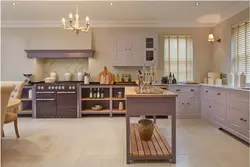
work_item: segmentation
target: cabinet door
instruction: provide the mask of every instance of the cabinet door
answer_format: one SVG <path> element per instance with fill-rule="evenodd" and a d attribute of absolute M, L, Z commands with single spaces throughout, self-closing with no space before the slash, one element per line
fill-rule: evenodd
<path fill-rule="evenodd" d="M 127 50 L 129 46 L 129 36 L 125 34 L 120 34 L 115 36 L 114 37 L 114 50 Z"/>
<path fill-rule="evenodd" d="M 114 54 L 114 56 L 113 65 L 116 66 L 127 66 L 129 61 L 129 54 L 127 53 L 130 53 L 126 50 L 118 50 L 114 51 L 115 56 Z"/>
<path fill-rule="evenodd" d="M 116 66 L 127 66 L 128 64 L 129 54 L 128 50 L 129 44 L 129 37 L 126 35 L 121 34 L 123 35 L 118 35 L 114 36 L 114 46 L 113 51 L 114 49 L 113 61 L 113 65 Z"/>
<path fill-rule="evenodd" d="M 214 121 L 221 123 L 222 125 L 226 125 L 226 119 L 227 121 L 226 113 L 227 109 L 226 111 L 226 103 L 223 103 L 218 100 L 214 100 L 214 105 L 213 105 L 214 107 L 212 113 L 212 117 L 210 118 Z"/>
<path fill-rule="evenodd" d="M 248 105 L 246 103 L 237 101 L 238 102 L 233 102 L 229 103 L 228 108 L 227 116 L 228 122 L 228 126 L 232 129 L 246 136 L 250 135 L 249 134 L 248 131 L 249 126 L 248 113 Z"/>
<path fill-rule="evenodd" d="M 200 111 L 197 110 L 199 104 L 198 104 L 199 102 L 197 101 L 199 101 L 197 97 L 195 96 L 189 95 L 184 93 L 180 93 L 179 97 L 178 98 L 178 102 L 177 100 L 178 105 L 177 107 L 179 111 L 179 114 L 180 116 L 191 117 L 195 114 L 196 114 Z"/>
<path fill-rule="evenodd" d="M 212 115 L 213 107 L 212 109 L 213 104 L 213 100 L 205 98 L 202 98 L 201 103 L 202 118 L 208 121 L 210 121 L 210 116 Z"/>
<path fill-rule="evenodd" d="M 150 66 L 154 64 L 155 65 L 157 65 L 157 60 L 158 48 L 158 44 L 157 40 L 158 40 L 157 36 L 153 36 L 153 35 L 151 36 L 145 36 L 144 39 L 144 61 L 145 65 L 146 65 Z"/>
<path fill-rule="evenodd" d="M 130 35 L 129 49 L 130 53 L 128 54 L 130 55 L 129 64 L 131 66 L 142 66 L 144 65 L 143 54 L 143 45 L 142 47 L 143 41 L 143 37 L 140 35 L 132 35 L 131 37 Z"/>

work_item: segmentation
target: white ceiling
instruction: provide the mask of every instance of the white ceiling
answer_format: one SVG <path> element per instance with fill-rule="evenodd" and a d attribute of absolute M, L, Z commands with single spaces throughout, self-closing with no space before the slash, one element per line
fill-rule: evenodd
<path fill-rule="evenodd" d="M 23 25 L 23 24 L 32 25 L 47 25 L 60 25 L 61 17 L 67 17 L 70 12 L 75 13 L 77 3 L 78 4 L 80 16 L 83 20 L 86 15 L 90 16 L 91 22 L 94 26 L 113 26 L 125 25 L 130 26 L 143 26 L 147 25 L 158 26 L 181 27 L 206 27 L 213 26 L 230 17 L 247 8 L 249 5 L 249 1 L 200 1 L 200 6 L 195 6 L 196 1 L 125 1 L 113 2 L 113 6 L 110 6 L 108 1 L 83 1 L 79 2 L 75 1 L 16 1 L 16 6 L 11 5 L 13 1 L 8 1 L 2 2 L 2 20 L 3 24 L 7 23 Z"/>

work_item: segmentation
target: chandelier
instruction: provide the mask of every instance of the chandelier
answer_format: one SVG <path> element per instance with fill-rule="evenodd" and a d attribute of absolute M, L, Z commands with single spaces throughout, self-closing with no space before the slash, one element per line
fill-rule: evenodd
<path fill-rule="evenodd" d="M 89 28 L 89 18 L 87 15 L 85 18 L 85 26 L 83 27 L 80 26 L 79 18 L 78 9 L 78 5 L 76 8 L 76 12 L 74 20 L 73 17 L 72 13 L 69 14 L 69 18 L 66 24 L 66 19 L 64 18 L 62 18 L 62 22 L 63 28 L 67 30 L 71 30 L 75 32 L 78 36 L 79 32 L 88 32 Z"/>

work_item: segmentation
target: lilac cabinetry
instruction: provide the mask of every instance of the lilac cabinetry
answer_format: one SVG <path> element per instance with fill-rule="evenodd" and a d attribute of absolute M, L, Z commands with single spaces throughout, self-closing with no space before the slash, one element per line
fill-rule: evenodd
<path fill-rule="evenodd" d="M 200 86 L 198 85 L 169 85 L 169 91 L 173 92 L 178 93 L 178 97 L 176 99 L 176 114 L 177 118 L 199 118 L 200 116 Z"/>
<path fill-rule="evenodd" d="M 213 101 L 212 104 L 212 109 L 210 119 L 210 121 L 214 122 L 219 123 L 225 126 L 227 123 L 227 93 L 225 89 L 217 88 L 213 88 L 212 93 L 211 91 Z"/>
<path fill-rule="evenodd" d="M 244 140 L 248 140 L 249 136 L 249 92 L 243 91 L 239 91 L 231 90 L 229 91 L 228 92 L 228 97 L 227 116 L 227 127 L 231 129 L 232 133 L 236 134 L 236 135 Z"/>
<path fill-rule="evenodd" d="M 202 118 L 206 120 L 216 127 L 224 129 L 229 132 L 246 141 L 249 142 L 249 134 L 250 130 L 249 119 L 249 94 L 250 92 L 241 90 L 237 90 L 224 88 L 219 88 L 207 86 L 201 86 L 201 104 Z"/>

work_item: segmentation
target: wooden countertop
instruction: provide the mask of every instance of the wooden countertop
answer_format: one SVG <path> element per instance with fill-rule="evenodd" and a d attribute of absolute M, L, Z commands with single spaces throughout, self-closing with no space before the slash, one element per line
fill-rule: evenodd
<path fill-rule="evenodd" d="M 135 90 L 136 87 L 125 87 L 125 97 L 143 97 L 141 98 L 146 97 L 177 97 L 178 95 L 179 94 L 175 93 L 165 90 L 161 89 L 163 91 L 163 93 L 161 94 L 137 94 Z M 156 89 L 160 89 L 160 88 L 155 87 Z"/>

